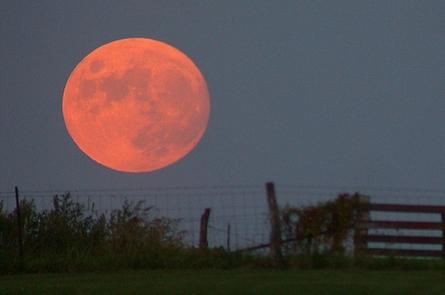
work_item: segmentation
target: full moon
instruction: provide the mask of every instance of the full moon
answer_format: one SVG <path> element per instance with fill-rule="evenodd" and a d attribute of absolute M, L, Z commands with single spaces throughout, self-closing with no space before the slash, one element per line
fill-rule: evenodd
<path fill-rule="evenodd" d="M 111 42 L 97 48 L 82 59 L 69 76 L 63 94 L 62 111 L 68 133 L 79 148 L 94 161 L 114 170 L 133 173 L 154 171 L 170 165 L 184 157 L 197 145 L 204 133 L 208 122 L 210 108 L 209 95 L 205 79 L 193 61 L 179 50 L 163 42 L 144 38 L 129 38 Z"/>

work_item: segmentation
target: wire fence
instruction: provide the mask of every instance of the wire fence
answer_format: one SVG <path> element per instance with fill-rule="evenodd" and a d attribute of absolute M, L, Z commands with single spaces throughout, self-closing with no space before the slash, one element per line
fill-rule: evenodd
<path fill-rule="evenodd" d="M 38 211 L 52 208 L 53 196 L 69 192 L 75 201 L 83 205 L 87 213 L 95 210 L 100 214 L 110 214 L 113 210 L 122 208 L 124 202 L 135 203 L 142 201 L 146 207 L 152 207 L 151 214 L 155 217 L 166 217 L 179 220 L 179 229 L 185 233 L 184 237 L 187 244 L 197 246 L 199 242 L 200 217 L 206 208 L 211 208 L 208 230 L 208 237 L 209 247 L 220 247 L 229 248 L 233 250 L 263 244 L 269 242 L 270 228 L 268 217 L 268 210 L 264 185 L 229 185 L 223 186 L 156 187 L 149 188 L 103 189 L 20 190 L 20 198 L 33 201 Z M 428 205 L 445 205 L 445 191 L 421 189 L 375 188 L 365 187 L 309 186 L 286 184 L 276 184 L 276 195 L 279 206 L 308 206 L 334 199 L 341 193 L 359 193 L 370 197 L 370 202 L 405 204 Z M 439 221 L 440 216 L 436 214 L 376 212 L 371 212 L 371 219 L 375 220 L 414 221 Z M 392 235 L 415 235 L 442 236 L 442 230 L 427 230 L 429 231 L 384 229 L 385 230 L 373 230 L 377 233 Z M 410 249 L 435 249 L 441 245 L 392 244 L 370 243 L 374 247 L 396 247 Z M 6 210 L 12 211 L 15 207 L 14 192 L 0 192 L 0 200 Z"/>
<path fill-rule="evenodd" d="M 54 195 L 62 195 L 69 192 L 74 201 L 82 205 L 88 213 L 94 210 L 99 214 L 109 215 L 113 210 L 122 208 L 125 202 L 135 204 L 142 201 L 145 207 L 151 207 L 151 213 L 153 217 L 165 217 L 178 220 L 179 229 L 185 233 L 184 238 L 187 243 L 194 246 L 198 245 L 199 237 L 200 218 L 206 207 L 211 209 L 209 223 L 208 238 L 210 247 L 225 247 L 229 246 L 234 249 L 258 243 L 267 240 L 267 215 L 265 193 L 261 186 L 217 186 L 209 187 L 202 186 L 198 187 L 171 187 L 128 189 L 86 189 L 82 190 L 70 189 L 41 191 L 33 190 L 20 190 L 20 198 L 33 201 L 38 211 L 51 209 Z M 2 192 L 0 197 L 8 211 L 15 208 L 14 192 Z"/>

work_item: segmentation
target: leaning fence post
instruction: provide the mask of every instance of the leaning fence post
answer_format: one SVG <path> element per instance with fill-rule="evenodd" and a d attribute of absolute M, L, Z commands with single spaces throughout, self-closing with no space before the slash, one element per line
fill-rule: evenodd
<path fill-rule="evenodd" d="M 274 266 L 281 267 L 285 264 L 284 263 L 283 256 L 281 250 L 281 242 L 282 244 L 281 235 L 281 231 L 279 210 L 277 204 L 275 191 L 275 187 L 273 182 L 267 182 L 266 185 L 267 199 L 269 210 L 269 216 L 271 228 L 270 241 L 270 251 Z"/>
<path fill-rule="evenodd" d="M 369 210 L 369 197 L 365 196 L 359 196 L 358 213 L 357 220 L 355 225 L 354 242 L 354 255 L 356 256 L 361 255 L 366 253 L 367 247 L 367 239 L 369 224 L 370 217 Z"/>
<path fill-rule="evenodd" d="M 23 241 L 22 232 L 21 215 L 19 193 L 18 187 L 16 185 L 15 190 L 16 209 L 17 225 L 18 242 L 19 266 L 19 270 L 23 272 L 24 264 L 24 260 Z"/>
<path fill-rule="evenodd" d="M 204 212 L 201 217 L 200 228 L 199 248 L 201 249 L 205 249 L 208 248 L 208 238 L 207 240 L 208 232 L 208 223 L 211 210 L 210 208 L 206 208 Z"/>

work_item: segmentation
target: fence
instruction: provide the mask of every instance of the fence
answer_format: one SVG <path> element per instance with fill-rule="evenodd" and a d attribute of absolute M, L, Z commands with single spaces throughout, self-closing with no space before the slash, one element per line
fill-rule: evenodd
<path fill-rule="evenodd" d="M 228 233 L 230 246 L 234 250 L 251 245 L 257 244 L 268 240 L 268 217 L 264 187 L 260 185 L 256 186 L 241 185 L 239 186 L 207 186 L 185 187 L 169 187 L 126 189 L 75 189 L 38 191 L 20 189 L 20 199 L 32 200 L 38 212 L 52 208 L 53 195 L 62 195 L 69 192 L 73 200 L 83 205 L 86 212 L 95 211 L 99 214 L 109 215 L 115 209 L 122 208 L 124 202 L 135 203 L 142 201 L 146 207 L 152 207 L 151 211 L 152 217 L 161 216 L 179 220 L 179 229 L 185 232 L 185 242 L 192 246 L 198 246 L 201 216 L 206 208 L 211 208 L 208 225 L 208 247 L 227 247 Z M 14 191 L 0 193 L 0 199 L 3 203 L 6 211 L 11 211 L 16 208 Z"/>
<path fill-rule="evenodd" d="M 206 186 L 117 189 L 72 189 L 39 191 L 33 190 L 20 190 L 20 198 L 33 201 L 38 210 L 51 209 L 53 196 L 70 192 L 71 196 L 88 211 L 95 210 L 99 213 L 109 214 L 113 210 L 121 207 L 125 201 L 134 202 L 143 201 L 145 205 L 152 208 L 153 215 L 178 219 L 180 227 L 186 234 L 185 241 L 192 246 L 199 246 L 201 218 L 206 208 L 210 208 L 207 223 L 207 242 L 209 247 L 222 247 L 234 250 L 249 248 L 261 248 L 257 245 L 269 245 L 271 235 L 269 214 L 271 205 L 267 200 L 267 192 L 264 185 L 233 185 L 231 186 Z M 445 191 L 403 189 L 355 187 L 309 186 L 277 184 L 275 188 L 278 207 L 282 207 L 287 204 L 291 206 L 307 206 L 333 199 L 341 192 L 359 192 L 363 195 L 368 195 L 373 203 L 383 203 L 430 205 L 445 205 Z M 398 222 L 408 221 L 423 222 L 442 222 L 441 217 L 420 212 L 393 212 L 373 211 L 369 213 L 370 219 Z M 395 240 L 368 238 L 366 243 L 370 248 L 381 249 L 428 250 L 442 251 L 442 244 L 419 244 L 417 240 L 412 240 L 413 243 L 397 243 L 402 240 Z M 424 230 L 405 228 L 390 228 L 369 228 L 369 235 L 406 236 L 424 236 L 442 238 L 442 228 L 431 228 Z M 0 192 L 0 200 L 6 210 L 12 211 L 15 207 L 15 191 Z M 347 246 L 353 251 L 352 235 Z"/>
<path fill-rule="evenodd" d="M 387 204 L 377 203 L 371 203 L 366 199 L 362 201 L 362 205 L 360 217 L 355 234 L 355 247 L 356 252 L 365 252 L 371 254 L 381 255 L 426 256 L 438 257 L 445 256 L 445 206 L 423 205 Z M 372 220 L 369 218 L 370 212 L 395 212 L 429 214 L 441 218 L 441 222 L 423 221 L 402 221 Z M 400 235 L 395 235 L 368 233 L 368 231 L 376 229 L 415 230 L 421 232 L 428 230 L 438 230 L 442 232 L 441 236 L 409 235 L 404 234 Z M 429 249 L 399 249 L 397 245 L 404 245 L 405 244 L 437 245 L 443 248 L 439 250 Z M 395 244 L 396 247 L 391 249 L 369 247 L 368 242 L 375 242 L 386 243 L 391 245 Z"/>

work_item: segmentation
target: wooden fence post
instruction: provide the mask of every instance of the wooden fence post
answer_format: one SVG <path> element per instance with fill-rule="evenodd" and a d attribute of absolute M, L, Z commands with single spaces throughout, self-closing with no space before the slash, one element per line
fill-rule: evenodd
<path fill-rule="evenodd" d="M 442 228 L 442 255 L 444 259 L 445 257 L 445 213 L 443 213 L 441 214 Z"/>
<path fill-rule="evenodd" d="M 365 196 L 359 196 L 359 206 L 357 220 L 355 225 L 354 242 L 354 255 L 356 256 L 365 254 L 367 250 L 368 221 L 370 220 L 369 215 L 369 197 Z"/>
<path fill-rule="evenodd" d="M 227 228 L 227 251 L 230 252 L 231 250 L 231 243 L 230 239 L 231 231 L 231 227 L 230 223 L 228 223 Z"/>
<path fill-rule="evenodd" d="M 206 208 L 204 212 L 201 217 L 200 227 L 200 231 L 199 248 L 202 249 L 207 249 L 208 247 L 208 238 L 207 240 L 208 232 L 208 223 L 211 210 L 210 208 Z"/>
<path fill-rule="evenodd" d="M 16 185 L 15 190 L 16 209 L 17 225 L 18 242 L 19 266 L 19 270 L 23 272 L 24 266 L 24 259 L 23 242 L 21 216 L 19 193 L 18 187 Z"/>
<path fill-rule="evenodd" d="M 273 182 L 267 182 L 266 185 L 267 199 L 269 210 L 269 215 L 271 228 L 270 241 L 270 251 L 272 259 L 274 266 L 279 267 L 283 267 L 284 263 L 283 256 L 281 250 L 281 246 L 282 242 L 281 237 L 281 230 L 279 209 L 277 204 L 275 191 L 275 187 Z"/>
<path fill-rule="evenodd" d="M 296 253 L 298 252 L 298 248 L 301 244 L 304 239 L 304 230 L 299 222 L 296 224 L 294 235 L 295 239 L 294 247 L 293 249 L 294 253 Z"/>

